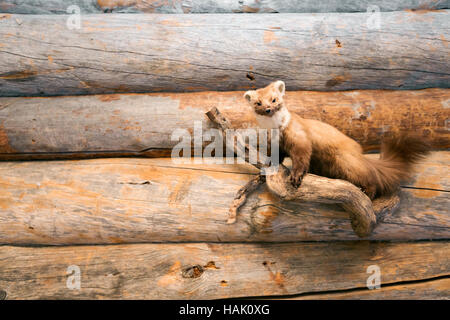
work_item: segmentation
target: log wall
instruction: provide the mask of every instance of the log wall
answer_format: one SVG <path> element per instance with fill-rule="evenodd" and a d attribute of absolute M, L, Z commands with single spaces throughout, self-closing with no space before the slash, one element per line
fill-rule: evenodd
<path fill-rule="evenodd" d="M 272 80 L 284 79 L 288 90 L 309 90 L 332 91 L 355 89 L 418 89 L 434 87 L 448 88 L 450 81 L 448 34 L 449 22 L 447 9 L 422 13 L 412 12 L 380 12 L 380 25 L 368 23 L 369 16 L 365 13 L 340 13 L 253 15 L 142 15 L 119 14 L 82 16 L 80 29 L 68 29 L 68 17 L 60 15 L 15 15 L 3 14 L 0 19 L 0 96 L 72 95 L 129 92 L 176 92 L 218 90 L 243 90 L 267 85 Z"/>
<path fill-rule="evenodd" d="M 450 279 L 449 151 L 450 90 L 449 0 L 362 0 L 287 1 L 187 0 L 156 1 L 124 0 L 0 0 L 0 161 L 0 256 L 0 299 L 209 299 L 246 297 L 298 299 L 449 299 Z M 431 143 L 435 151 L 418 166 L 412 180 L 401 185 L 398 209 L 381 219 L 372 235 L 361 242 L 352 229 L 348 213 L 336 205 L 282 201 L 261 186 L 240 210 L 236 224 L 227 225 L 228 211 L 237 191 L 258 173 L 249 165 L 174 163 L 169 158 L 135 159 L 117 157 L 168 157 L 175 142 L 170 139 L 175 129 L 185 129 L 192 134 L 194 121 L 200 121 L 204 130 L 211 127 L 204 113 L 217 106 L 237 129 L 257 126 L 242 96 L 243 90 L 254 89 L 280 79 L 287 83 L 287 108 L 301 116 L 328 122 L 361 143 L 366 152 L 378 150 L 384 132 L 412 131 Z M 368 266 L 381 268 L 381 290 L 367 290 Z M 70 267 L 80 268 L 81 289 L 69 290 Z M 72 4 L 81 9 L 79 29 L 75 24 L 77 15 L 64 15 Z M 72 159 L 68 161 L 12 161 L 34 159 Z M 72 160 L 116 156 L 112 159 Z"/>

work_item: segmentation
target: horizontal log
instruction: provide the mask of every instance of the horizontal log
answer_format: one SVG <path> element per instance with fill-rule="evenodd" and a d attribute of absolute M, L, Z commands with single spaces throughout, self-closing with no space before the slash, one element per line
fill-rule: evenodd
<path fill-rule="evenodd" d="M 445 0 L 362 0 L 326 0 L 322 1 L 306 0 L 283 1 L 269 0 L 262 1 L 256 0 L 239 1 L 235 0 L 177 0 L 167 1 L 149 0 L 143 1 L 127 0 L 10 0 L 1 0 L 0 5 L 0 12 L 4 13 L 27 14 L 65 14 L 69 6 L 76 5 L 80 8 L 82 13 L 134 13 L 138 12 L 151 13 L 169 13 L 173 14 L 192 13 L 273 13 L 277 12 L 282 13 L 334 12 L 366 12 L 369 6 L 377 6 L 380 11 L 393 11 L 410 9 L 415 10 L 446 9 L 450 8 L 449 2 Z"/>
<path fill-rule="evenodd" d="M 264 296 L 279 296 L 306 293 L 367 288 L 368 278 L 374 273 L 367 268 L 379 267 L 381 286 L 402 282 L 449 276 L 450 268 L 448 259 L 450 247 L 448 242 L 403 243 L 339 242 L 335 243 L 273 244 L 208 244 L 204 243 L 182 244 L 163 244 L 61 247 L 40 247 L 36 248 L 0 246 L 0 291 L 6 299 L 207 299 Z M 79 269 L 80 289 L 69 290 L 67 283 L 73 284 L 74 272 L 70 267 Z"/>
<path fill-rule="evenodd" d="M 336 205 L 283 201 L 267 191 L 265 185 L 252 193 L 240 210 L 237 223 L 227 225 L 228 211 L 237 191 L 256 175 L 257 171 L 249 165 L 175 164 L 169 159 L 100 159 L 98 160 L 34 162 L 0 162 L 0 244 L 47 244 L 51 245 L 168 242 L 273 242 L 352 240 L 358 239 L 352 229 L 348 213 Z M 448 167 L 450 152 L 435 152 L 418 166 L 415 178 L 401 189 L 399 207 L 394 215 L 385 217 L 377 226 L 369 239 L 386 240 L 450 239 L 450 208 Z"/>
<path fill-rule="evenodd" d="M 243 98 L 243 92 L 202 92 L 191 93 L 122 94 L 72 97 L 0 98 L 0 160 L 36 159 L 54 159 L 132 156 L 166 157 L 171 155 L 171 149 L 179 140 L 171 141 L 171 135 L 177 129 L 185 129 L 192 133 L 196 121 L 200 121 L 205 132 L 213 126 L 204 114 L 214 105 L 231 121 L 233 128 L 246 128 L 257 127 L 252 111 Z M 293 112 L 303 117 L 320 120 L 333 125 L 362 144 L 366 151 L 378 149 L 384 132 L 399 131 L 413 132 L 430 141 L 435 150 L 450 148 L 449 128 L 450 108 L 450 89 L 426 89 L 415 91 L 366 90 L 345 92 L 323 92 L 295 91 L 287 92 L 286 105 Z"/>
<path fill-rule="evenodd" d="M 80 29 L 68 29 L 73 18 L 61 15 L 13 15 L 3 14 L 0 18 L 0 96 L 72 95 L 129 92 L 239 90 L 264 86 L 272 80 L 284 79 L 288 90 L 310 90 L 331 91 L 357 89 L 417 89 L 435 87 L 449 88 L 450 68 L 447 58 L 450 54 L 448 31 L 450 22 L 447 9 L 423 13 L 399 11 L 379 13 L 379 20 L 368 13 L 339 13 L 256 15 L 168 15 L 122 14 L 82 16 Z"/>

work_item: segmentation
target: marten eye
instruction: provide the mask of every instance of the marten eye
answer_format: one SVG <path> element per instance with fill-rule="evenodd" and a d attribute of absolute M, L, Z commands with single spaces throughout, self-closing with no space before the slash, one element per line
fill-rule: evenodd
<path fill-rule="evenodd" d="M 255 103 L 259 106 L 263 105 L 260 103 L 262 102 L 260 102 Z"/>
<path fill-rule="evenodd" d="M 275 103 L 276 102 L 276 98 L 275 97 L 272 101 L 272 103 Z"/>

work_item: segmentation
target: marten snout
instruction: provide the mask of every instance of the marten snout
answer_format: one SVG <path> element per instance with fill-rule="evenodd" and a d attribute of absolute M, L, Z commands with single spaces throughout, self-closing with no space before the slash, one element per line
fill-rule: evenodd
<path fill-rule="evenodd" d="M 271 117 L 271 116 L 275 115 L 274 114 L 277 110 L 277 106 L 269 105 L 264 105 L 266 106 L 255 107 L 255 112 L 258 114 Z"/>
<path fill-rule="evenodd" d="M 268 116 L 270 117 L 274 115 L 274 113 L 280 108 L 276 105 L 275 105 L 268 103 L 267 103 L 258 102 L 254 104 L 254 111 L 258 114 L 264 116 Z"/>
<path fill-rule="evenodd" d="M 266 104 L 264 105 L 258 106 L 257 104 L 255 107 L 255 112 L 258 114 L 271 117 L 272 116 L 280 109 L 280 105 L 270 104 Z"/>

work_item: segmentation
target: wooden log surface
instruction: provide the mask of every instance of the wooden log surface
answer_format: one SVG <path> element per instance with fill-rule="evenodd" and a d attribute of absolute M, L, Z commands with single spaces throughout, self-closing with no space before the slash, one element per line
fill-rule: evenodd
<path fill-rule="evenodd" d="M 192 15 L 130 14 L 92 15 L 82 16 L 80 29 L 69 29 L 70 17 L 61 15 L 19 15 L 1 14 L 0 19 L 0 96 L 69 95 L 129 92 L 153 92 L 157 91 L 176 92 L 218 90 L 241 90 L 264 86 L 273 80 L 284 79 L 288 90 L 310 90 L 331 91 L 357 89 L 417 89 L 435 87 L 448 88 L 450 76 L 448 33 L 450 22 L 448 9 L 425 12 L 380 12 L 379 22 L 373 22 L 370 13 L 337 13 L 257 15 L 215 14 Z"/>
<path fill-rule="evenodd" d="M 214 105 L 231 121 L 233 128 L 253 128 L 257 127 L 252 111 L 243 98 L 243 92 L 203 92 L 193 93 L 124 94 L 72 97 L 0 98 L 0 160 L 32 159 L 53 159 L 131 156 L 161 157 L 170 156 L 172 147 L 179 141 L 170 139 L 175 129 L 185 129 L 193 133 L 195 121 L 200 121 L 205 132 L 213 126 L 204 114 Z M 449 127 L 450 109 L 450 89 L 427 89 L 415 91 L 364 90 L 345 92 L 315 92 L 303 91 L 287 92 L 286 103 L 289 110 L 303 117 L 320 120 L 333 125 L 362 144 L 366 151 L 379 149 L 383 133 L 402 130 L 415 133 L 430 141 L 435 149 L 450 149 Z"/>
<path fill-rule="evenodd" d="M 240 210 L 236 224 L 227 224 L 228 211 L 237 191 L 257 173 L 253 167 L 246 165 L 175 164 L 169 159 L 100 159 L 76 161 L 0 162 L 0 244 L 49 244 L 53 245 L 164 242 L 281 242 L 308 241 L 358 240 L 350 225 L 349 214 L 335 205 L 282 201 L 262 187 L 254 192 Z M 386 240 L 450 239 L 450 182 L 448 172 L 450 152 L 435 152 L 418 166 L 415 178 L 401 189 L 399 207 L 394 215 L 385 217 L 377 226 L 369 239 Z"/>
<path fill-rule="evenodd" d="M 235 0 L 173 0 L 169 1 L 151 0 L 38 0 L 0 0 L 0 13 L 29 14 L 65 14 L 69 6 L 76 5 L 81 9 L 81 13 L 134 13 L 138 12 L 151 13 L 257 13 L 290 13 L 329 12 L 366 12 L 369 6 L 377 6 L 380 11 L 415 10 L 425 10 L 446 9 L 450 8 L 449 0 L 340 0 L 325 0 L 321 1 L 307 0 L 282 1 L 272 0 L 247 0 L 243 1 Z"/>
<path fill-rule="evenodd" d="M 449 300 L 450 284 L 450 278 L 437 278 L 433 279 L 427 279 L 423 281 L 403 284 L 395 284 L 382 287 L 376 290 L 358 289 L 343 291 L 343 292 L 303 294 L 292 298 L 287 298 L 290 300 L 341 300 Z"/>
<path fill-rule="evenodd" d="M 7 299 L 213 299 L 219 298 L 276 296 L 344 291 L 367 288 L 367 281 L 372 272 L 367 273 L 368 266 L 378 266 L 380 273 L 381 286 L 424 281 L 450 276 L 450 245 L 446 242 L 391 243 L 362 242 L 267 244 L 207 244 L 203 243 L 181 244 L 145 244 L 101 246 L 55 247 L 20 247 L 0 246 L 0 292 Z M 68 266 L 77 266 L 80 272 L 80 289 L 68 290 L 67 283 L 73 271 L 68 272 Z M 378 291 L 365 289 L 364 296 Z M 444 284 L 448 296 L 448 280 Z"/>

